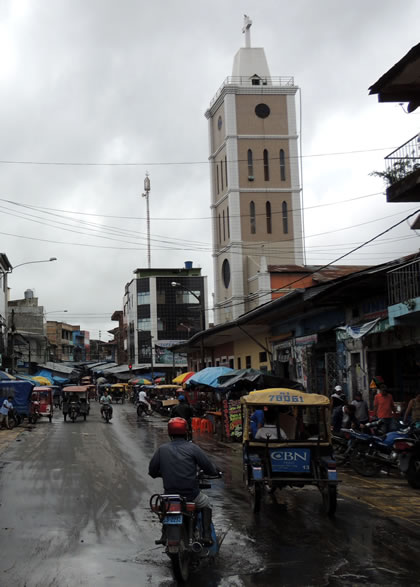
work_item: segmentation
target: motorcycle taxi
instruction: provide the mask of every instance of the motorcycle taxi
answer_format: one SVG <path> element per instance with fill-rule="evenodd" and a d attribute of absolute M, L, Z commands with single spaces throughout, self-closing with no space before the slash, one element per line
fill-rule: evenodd
<path fill-rule="evenodd" d="M 316 486 L 321 491 L 324 512 L 334 516 L 337 504 L 337 488 L 338 480 L 331 442 L 330 421 L 330 402 L 326 396 L 308 393 L 286 388 L 274 388 L 251 392 L 241 398 L 243 435 L 243 457 L 244 479 L 252 497 L 252 507 L 255 514 L 259 511 L 265 493 L 288 487 L 304 487 L 308 485 Z M 260 421 L 270 422 L 270 424 L 263 423 L 260 432 L 252 425 L 253 415 L 259 410 Z"/>
<path fill-rule="evenodd" d="M 62 410 L 64 421 L 66 422 L 68 416 L 74 423 L 78 416 L 82 416 L 85 422 L 90 411 L 89 396 L 89 386 L 68 386 L 64 387 L 62 391 L 63 395 Z"/>
<path fill-rule="evenodd" d="M 110 388 L 109 388 L 112 399 L 113 402 L 118 403 L 120 400 L 122 404 L 124 404 L 126 395 L 126 393 L 128 386 L 127 384 L 115 383 L 117 384 L 112 384 Z"/>
<path fill-rule="evenodd" d="M 53 393 L 53 388 L 51 387 L 41 386 L 43 387 L 34 387 L 31 396 L 31 402 L 32 406 L 31 411 L 32 420 L 36 421 L 39 418 L 44 417 L 48 417 L 50 424 L 52 420 L 54 408 Z"/>

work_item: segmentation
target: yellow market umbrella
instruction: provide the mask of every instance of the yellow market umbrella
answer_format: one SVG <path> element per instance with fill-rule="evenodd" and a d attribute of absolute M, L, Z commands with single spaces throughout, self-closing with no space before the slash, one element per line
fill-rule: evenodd
<path fill-rule="evenodd" d="M 32 380 L 37 382 L 38 383 L 42 386 L 49 386 L 53 384 L 51 380 L 43 376 L 35 376 L 31 378 L 33 379 Z"/>
<path fill-rule="evenodd" d="M 184 383 L 196 373 L 194 372 L 188 372 L 186 373 L 182 373 L 172 380 L 172 383 L 176 384 L 181 385 Z"/>

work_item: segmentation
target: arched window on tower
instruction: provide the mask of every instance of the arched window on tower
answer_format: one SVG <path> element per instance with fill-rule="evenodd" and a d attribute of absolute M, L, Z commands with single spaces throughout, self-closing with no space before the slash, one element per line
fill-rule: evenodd
<path fill-rule="evenodd" d="M 218 218 L 218 231 L 219 243 L 221 243 L 221 217 L 219 213 Z"/>
<path fill-rule="evenodd" d="M 223 171 L 223 163 L 221 160 L 220 165 L 221 185 L 221 189 L 223 193 L 224 188 Z"/>
<path fill-rule="evenodd" d="M 284 201 L 282 203 L 282 213 L 283 229 L 283 233 L 286 234 L 288 233 L 288 208 L 287 203 L 288 202 Z"/>
<path fill-rule="evenodd" d="M 255 234 L 256 232 L 256 222 L 255 205 L 254 201 L 251 201 L 250 204 L 250 230 L 251 234 Z"/>
<path fill-rule="evenodd" d="M 227 207 L 227 231 L 228 239 L 230 239 L 230 224 L 229 211 L 229 207 Z"/>
<path fill-rule="evenodd" d="M 280 177 L 281 181 L 286 181 L 286 171 L 285 158 L 285 154 L 283 149 L 280 150 L 280 155 L 279 159 L 280 163 Z"/>
<path fill-rule="evenodd" d="M 223 209 L 223 241 L 227 240 L 226 239 L 225 222 L 225 212 Z"/>
<path fill-rule="evenodd" d="M 217 190 L 217 194 L 219 194 L 219 170 L 217 162 L 216 165 L 216 178 Z"/>
<path fill-rule="evenodd" d="M 272 221 L 271 204 L 268 200 L 266 203 L 266 221 L 267 233 L 270 234 L 272 233 Z"/>
<path fill-rule="evenodd" d="M 269 181 L 269 161 L 268 150 L 266 149 L 264 149 L 263 154 L 264 174 L 264 179 L 265 181 Z"/>
<path fill-rule="evenodd" d="M 253 161 L 253 154 L 251 149 L 248 149 L 247 155 L 248 167 L 248 180 L 252 181 L 254 180 Z"/>
<path fill-rule="evenodd" d="M 225 161 L 224 159 L 225 165 L 225 177 L 226 187 L 228 187 L 228 178 L 227 161 L 227 156 L 225 156 Z"/>

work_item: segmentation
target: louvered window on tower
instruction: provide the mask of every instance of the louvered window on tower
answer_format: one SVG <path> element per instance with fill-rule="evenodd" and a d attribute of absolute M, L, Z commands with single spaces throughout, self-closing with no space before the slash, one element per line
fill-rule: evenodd
<path fill-rule="evenodd" d="M 249 181 L 253 181 L 254 180 L 253 161 L 253 156 L 252 151 L 250 148 L 247 153 L 248 167 L 248 179 Z"/>
<path fill-rule="evenodd" d="M 254 201 L 251 201 L 250 204 L 250 230 L 251 234 L 255 234 L 256 232 L 256 220 L 255 209 L 255 205 Z"/>
<path fill-rule="evenodd" d="M 269 161 L 268 150 L 266 149 L 264 149 L 263 153 L 264 173 L 264 179 L 265 181 L 269 181 Z"/>
<path fill-rule="evenodd" d="M 286 179 L 286 173 L 285 158 L 285 154 L 283 149 L 281 149 L 280 152 L 279 156 L 280 166 L 280 177 L 281 181 L 285 181 Z"/>
<path fill-rule="evenodd" d="M 282 213 L 283 229 L 283 233 L 286 234 L 288 233 L 288 209 L 287 202 L 285 201 L 283 201 L 282 206 Z"/>
<path fill-rule="evenodd" d="M 272 221 L 271 208 L 271 204 L 268 200 L 266 203 L 266 221 L 267 233 L 270 234 L 272 233 Z"/>

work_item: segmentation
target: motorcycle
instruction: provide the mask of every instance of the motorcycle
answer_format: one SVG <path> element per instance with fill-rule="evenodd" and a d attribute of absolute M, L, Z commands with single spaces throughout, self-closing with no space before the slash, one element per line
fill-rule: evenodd
<path fill-rule="evenodd" d="M 407 427 L 400 430 L 389 432 L 383 436 L 372 436 L 371 434 L 352 430 L 349 431 L 351 435 L 349 461 L 353 469 L 361 475 L 369 477 L 377 475 L 385 466 L 388 470 L 399 467 L 399 457 L 398 453 L 393 446 L 397 438 L 404 438 L 408 436 L 409 430 Z"/>
<path fill-rule="evenodd" d="M 112 407 L 110 404 L 104 403 L 106 404 L 103 404 L 101 412 L 103 418 L 105 419 L 106 423 L 110 423 L 109 422 L 112 418 L 113 412 Z"/>
<path fill-rule="evenodd" d="M 176 580 L 182 582 L 187 581 L 191 570 L 197 569 L 203 560 L 215 558 L 219 551 L 222 541 L 217 538 L 213 523 L 211 525 L 212 546 L 205 546 L 203 542 L 203 520 L 201 511 L 197 510 L 194 502 L 189 502 L 180 495 L 153 494 L 150 499 L 150 505 L 152 512 L 156 514 L 163 526 L 162 539 L 156 542 L 164 545 L 166 553 L 171 560 L 173 572 Z M 200 490 L 211 487 L 209 480 L 220 477 L 221 473 L 216 477 L 204 476 L 201 472 L 198 477 Z"/>
<path fill-rule="evenodd" d="M 146 404 L 143 402 L 139 402 L 137 406 L 137 414 L 138 418 L 141 418 L 143 416 L 149 415 L 150 412 L 149 411 Z"/>
<path fill-rule="evenodd" d="M 399 464 L 400 470 L 405 476 L 410 486 L 416 489 L 420 489 L 420 429 L 415 427 L 411 427 L 409 436 L 400 437 L 400 436 L 394 440 L 393 448 L 397 453 L 399 457 Z"/>

